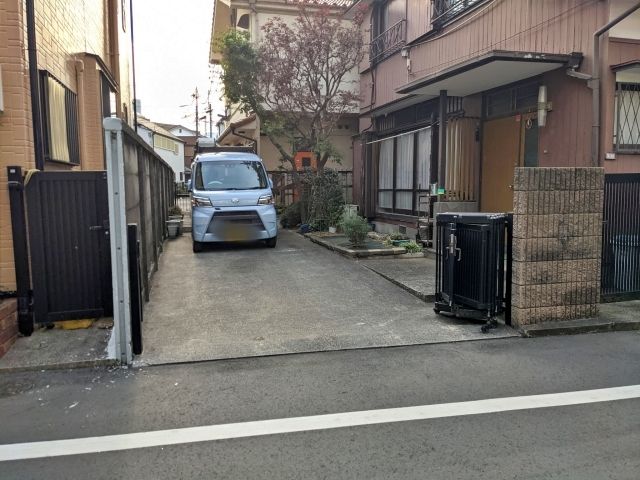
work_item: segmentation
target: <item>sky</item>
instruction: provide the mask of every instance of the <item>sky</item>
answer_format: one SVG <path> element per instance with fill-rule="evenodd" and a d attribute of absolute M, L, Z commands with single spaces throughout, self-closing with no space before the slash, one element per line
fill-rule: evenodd
<path fill-rule="evenodd" d="M 181 124 L 195 130 L 195 102 L 192 96 L 197 86 L 200 95 L 199 116 L 205 116 L 208 92 L 213 109 L 214 132 L 218 113 L 223 114 L 223 104 L 219 101 L 220 93 L 212 85 L 212 81 L 215 77 L 211 72 L 208 60 L 213 8 L 214 0 L 133 0 L 134 43 L 136 70 L 136 84 L 137 98 L 141 100 L 141 109 L 144 116 L 155 122 Z M 205 123 L 201 121 L 200 132 L 204 131 Z M 207 120 L 206 125 L 208 134 L 209 124 Z"/>

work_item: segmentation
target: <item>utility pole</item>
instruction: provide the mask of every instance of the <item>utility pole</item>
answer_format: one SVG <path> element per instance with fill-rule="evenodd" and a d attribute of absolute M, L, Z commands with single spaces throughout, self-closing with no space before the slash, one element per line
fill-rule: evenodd
<path fill-rule="evenodd" d="M 209 137 L 213 138 L 212 127 L 213 123 L 212 122 L 212 108 L 210 102 L 206 111 L 206 112 L 209 116 Z"/>
<path fill-rule="evenodd" d="M 198 89 L 196 86 L 195 93 L 191 95 L 195 100 L 195 112 L 196 132 L 196 138 L 200 137 L 199 136 L 199 115 L 198 108 L 199 98 Z"/>

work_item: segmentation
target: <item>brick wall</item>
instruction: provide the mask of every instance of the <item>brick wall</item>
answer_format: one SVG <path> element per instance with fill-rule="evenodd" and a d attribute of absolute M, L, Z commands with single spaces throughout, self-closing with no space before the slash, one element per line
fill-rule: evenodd
<path fill-rule="evenodd" d="M 103 168 L 103 151 L 99 72 L 96 62 L 83 53 L 98 55 L 110 69 L 119 85 L 117 103 L 130 105 L 132 96 L 130 60 L 131 56 L 130 30 L 123 26 L 122 2 L 115 0 L 40 0 L 35 3 L 38 68 L 48 70 L 68 88 L 78 94 L 79 64 L 76 60 L 83 60 L 86 68 L 84 78 L 84 98 L 78 98 L 79 108 L 83 108 L 83 124 L 80 129 L 83 136 L 84 155 L 81 159 L 81 169 L 91 170 Z M 24 171 L 35 168 L 31 113 L 25 9 L 24 0 L 2 0 L 0 4 L 0 66 L 2 70 L 2 85 L 4 96 L 4 110 L 0 115 L 0 290 L 16 290 L 6 166 L 20 165 Z M 15 302 L 0 302 L 0 355 L 4 352 L 4 348 L 14 340 L 16 327 Z M 69 169 L 68 165 L 47 162 L 46 170 Z M 124 19 L 128 20 L 129 0 L 124 1 Z M 109 32 L 109 20 L 113 25 L 113 32 Z"/>
<path fill-rule="evenodd" d="M 0 357 L 2 357 L 8 350 L 14 342 L 17 337 L 18 332 L 17 321 L 17 303 L 15 299 L 9 299 L 0 301 Z"/>
<path fill-rule="evenodd" d="M 20 165 L 25 169 L 34 168 L 33 141 L 31 127 L 31 115 L 26 40 L 24 33 L 26 29 L 21 0 L 6 0 L 0 4 L 0 65 L 2 69 L 2 79 L 5 107 L 4 112 L 0 113 L 0 290 L 15 290 L 15 282 L 10 214 L 6 167 L 10 165 Z"/>
<path fill-rule="evenodd" d="M 600 297 L 600 280 L 604 171 L 600 168 L 516 168 L 514 183 L 513 296 L 513 320 L 516 325 L 526 325 L 549 321 L 559 321 L 597 316 Z"/>

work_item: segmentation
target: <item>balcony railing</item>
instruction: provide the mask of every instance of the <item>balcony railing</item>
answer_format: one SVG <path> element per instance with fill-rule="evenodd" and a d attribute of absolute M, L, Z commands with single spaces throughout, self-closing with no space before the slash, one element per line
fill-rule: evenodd
<path fill-rule="evenodd" d="M 432 0 L 434 7 L 432 21 L 434 29 L 440 28 L 447 22 L 460 15 L 486 0 Z"/>
<path fill-rule="evenodd" d="M 395 24 L 372 40 L 370 48 L 370 63 L 377 63 L 401 49 L 406 43 L 406 20 L 403 19 Z"/>

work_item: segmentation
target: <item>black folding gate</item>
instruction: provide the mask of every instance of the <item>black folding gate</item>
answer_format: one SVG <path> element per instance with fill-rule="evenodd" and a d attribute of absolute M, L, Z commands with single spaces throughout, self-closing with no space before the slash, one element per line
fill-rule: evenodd
<path fill-rule="evenodd" d="M 640 298 L 640 174 L 606 174 L 605 179 L 603 227 L 602 264 L 601 276 L 602 282 L 601 292 L 603 301 L 612 301 L 636 298 Z"/>
<path fill-rule="evenodd" d="M 35 172 L 27 181 L 25 185 L 32 278 L 34 321 L 41 323 L 48 323 L 59 320 L 90 318 L 112 315 L 112 295 L 110 255 L 108 200 L 106 172 L 76 171 L 72 172 Z"/>
<path fill-rule="evenodd" d="M 436 300 L 434 309 L 436 313 L 445 312 L 461 317 L 485 319 L 489 322 L 483 329 L 496 325 L 493 317 L 505 312 L 505 324 L 511 324 L 512 238 L 512 214 L 456 213 L 444 213 L 437 215 L 436 232 Z"/>

